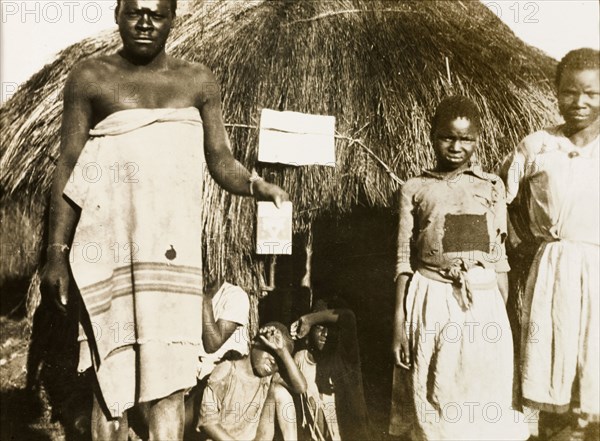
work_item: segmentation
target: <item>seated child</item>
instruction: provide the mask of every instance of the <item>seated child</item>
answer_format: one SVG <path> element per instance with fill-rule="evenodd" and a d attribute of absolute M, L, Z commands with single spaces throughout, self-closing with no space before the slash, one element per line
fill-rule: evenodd
<path fill-rule="evenodd" d="M 284 387 L 297 394 L 305 393 L 307 383 L 292 359 L 293 342 L 285 326 L 277 322 L 271 322 L 260 329 L 258 334 L 251 347 L 250 355 L 236 360 L 226 360 L 218 364 L 210 375 L 202 400 L 198 429 L 202 429 L 211 440 L 241 440 L 245 441 L 264 438 L 257 431 L 259 427 L 259 421 L 268 396 L 278 396 L 277 389 Z M 289 423 L 283 431 L 284 439 L 296 439 L 296 433 L 289 433 Z"/>
<path fill-rule="evenodd" d="M 366 440 L 371 439 L 368 428 L 368 419 L 363 390 L 355 316 L 350 309 L 327 309 L 337 305 L 334 299 L 328 302 L 320 300 L 315 303 L 312 313 L 304 315 L 292 325 L 291 332 L 293 337 L 298 338 L 308 337 L 308 348 L 295 354 L 294 358 L 307 382 L 307 392 L 301 396 L 301 415 L 305 438 L 316 441 L 327 440 Z"/>
<path fill-rule="evenodd" d="M 215 277 L 207 286 L 203 294 L 203 302 L 202 321 L 203 329 L 198 380 L 208 377 L 218 362 L 230 351 L 234 351 L 241 356 L 249 354 L 249 344 L 248 325 L 250 305 L 247 293 L 239 287 L 224 281 L 219 277 Z"/>
<path fill-rule="evenodd" d="M 249 344 L 248 325 L 250 304 L 247 293 L 239 287 L 225 281 L 220 277 L 214 276 L 209 279 L 203 293 L 202 328 L 202 344 L 199 355 L 198 374 L 198 385 L 192 389 L 185 399 L 185 415 L 186 419 L 184 440 L 191 440 L 199 439 L 199 434 L 195 430 L 203 391 L 208 377 L 218 363 L 223 359 L 240 358 L 249 354 Z"/>

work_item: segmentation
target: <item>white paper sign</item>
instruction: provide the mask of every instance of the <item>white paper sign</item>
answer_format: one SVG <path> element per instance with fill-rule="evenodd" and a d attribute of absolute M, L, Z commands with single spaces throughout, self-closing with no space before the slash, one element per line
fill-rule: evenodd
<path fill-rule="evenodd" d="M 305 165 L 321 165 L 335 167 L 335 117 L 331 116 L 313 115 L 288 111 L 280 112 L 264 108 L 261 113 L 258 160 L 262 162 L 281 163 L 298 166 Z"/>
<path fill-rule="evenodd" d="M 257 206 L 256 252 L 261 255 L 282 254 L 292 255 L 292 203 L 288 201 L 283 203 L 281 208 L 277 208 L 274 203 L 260 201 Z"/>

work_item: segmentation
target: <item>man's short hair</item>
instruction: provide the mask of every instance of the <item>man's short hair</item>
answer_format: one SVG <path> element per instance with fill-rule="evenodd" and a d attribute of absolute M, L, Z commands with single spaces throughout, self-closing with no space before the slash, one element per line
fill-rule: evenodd
<path fill-rule="evenodd" d="M 170 0 L 170 9 L 173 16 L 177 15 L 176 14 L 177 4 L 177 0 Z M 117 4 L 115 12 L 117 15 L 118 13 L 122 0 L 117 0 Z M 124 0 L 126 1 L 128 0 Z"/>
<path fill-rule="evenodd" d="M 481 122 L 479 110 L 475 102 L 466 96 L 457 95 L 448 97 L 442 100 L 437 107 L 431 122 L 431 136 L 433 136 L 438 126 L 443 122 L 448 121 L 452 121 L 458 118 L 465 118 L 469 120 L 477 130 L 481 130 Z"/>
<path fill-rule="evenodd" d="M 600 69 L 600 51 L 590 48 L 580 48 L 569 52 L 562 58 L 558 65 L 556 70 L 555 83 L 558 88 L 563 74 L 566 70 L 595 70 Z"/>

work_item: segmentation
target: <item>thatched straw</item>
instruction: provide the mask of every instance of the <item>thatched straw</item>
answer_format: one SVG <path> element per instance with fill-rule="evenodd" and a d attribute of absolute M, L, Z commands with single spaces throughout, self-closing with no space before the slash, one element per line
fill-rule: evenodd
<path fill-rule="evenodd" d="M 528 132 L 540 128 L 556 117 L 551 82 L 555 61 L 521 42 L 495 15 L 479 2 L 342 0 L 334 1 L 242 1 L 206 2 L 181 21 L 172 34 L 169 50 L 174 55 L 207 64 L 216 74 L 222 86 L 224 113 L 236 158 L 249 167 L 254 165 L 257 156 L 258 118 L 263 107 L 337 116 L 337 168 L 261 166 L 258 172 L 288 190 L 296 209 L 295 231 L 307 229 L 315 217 L 325 214 L 343 214 L 358 204 L 390 208 L 399 185 L 389 172 L 403 179 L 432 164 L 433 158 L 428 139 L 428 120 L 436 103 L 447 94 L 463 93 L 474 98 L 484 114 L 483 147 L 479 155 L 484 167 L 490 168 Z M 66 76 L 75 62 L 87 57 L 115 51 L 120 43 L 116 33 L 108 33 L 72 46 L 60 53 L 57 59 L 34 76 L 0 111 L 0 120 L 3 132 L 0 188 L 5 199 L 16 196 L 42 202 L 48 193 L 57 154 L 62 103 L 59 97 Z M 205 193 L 206 215 L 203 221 L 206 241 L 207 267 L 215 268 L 240 285 L 253 292 L 257 291 L 256 260 L 253 251 L 253 205 L 250 200 L 229 196 L 209 180 Z"/>

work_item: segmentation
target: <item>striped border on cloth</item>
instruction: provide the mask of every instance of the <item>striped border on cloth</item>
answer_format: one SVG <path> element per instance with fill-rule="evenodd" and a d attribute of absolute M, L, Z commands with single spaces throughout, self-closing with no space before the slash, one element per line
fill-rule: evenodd
<path fill-rule="evenodd" d="M 142 292 L 163 292 L 171 294 L 202 295 L 203 288 L 202 281 L 202 271 L 199 267 L 177 266 L 171 264 L 136 262 L 131 265 L 116 268 L 110 278 L 79 289 L 91 317 L 106 312 L 110 307 L 113 299 Z"/>

